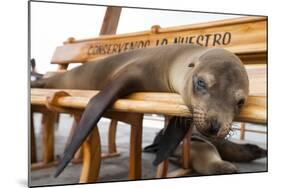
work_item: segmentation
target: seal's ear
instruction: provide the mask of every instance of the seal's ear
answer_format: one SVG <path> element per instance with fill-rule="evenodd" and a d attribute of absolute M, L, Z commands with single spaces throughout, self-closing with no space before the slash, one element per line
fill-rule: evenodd
<path fill-rule="evenodd" d="M 163 134 L 158 142 L 158 144 L 156 156 L 155 160 L 153 162 L 154 165 L 159 165 L 162 161 L 167 159 L 174 151 L 180 143 L 186 134 L 190 127 L 192 120 L 188 118 L 182 117 L 174 117 L 169 121 L 168 125 Z"/>
<path fill-rule="evenodd" d="M 194 64 L 196 63 L 192 62 L 190 63 L 189 63 L 188 67 L 194 67 L 196 65 Z"/>

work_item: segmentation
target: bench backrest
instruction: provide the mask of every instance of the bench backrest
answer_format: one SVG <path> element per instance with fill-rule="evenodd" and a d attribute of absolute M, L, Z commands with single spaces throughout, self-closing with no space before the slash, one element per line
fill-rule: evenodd
<path fill-rule="evenodd" d="M 250 94 L 266 96 L 266 81 L 267 47 L 267 17 L 242 17 L 240 18 L 197 24 L 166 28 L 162 28 L 158 25 L 152 26 L 150 30 L 146 31 L 126 34 L 112 35 L 106 35 L 90 39 L 78 40 L 72 37 L 65 41 L 63 45 L 56 48 L 50 63 L 59 65 L 59 70 L 66 70 L 69 63 L 83 63 L 114 54 L 138 48 L 146 48 L 164 45 L 172 44 L 191 43 L 209 47 L 218 47 L 227 49 L 238 55 L 246 66 L 250 79 Z"/>

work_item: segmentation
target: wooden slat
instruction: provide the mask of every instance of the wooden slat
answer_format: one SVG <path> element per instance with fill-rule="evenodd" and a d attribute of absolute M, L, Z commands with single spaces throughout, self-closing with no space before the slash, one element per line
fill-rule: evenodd
<path fill-rule="evenodd" d="M 267 53 L 263 52 L 257 52 L 253 53 L 250 53 L 238 54 L 239 57 L 244 64 L 267 64 Z"/>
<path fill-rule="evenodd" d="M 219 21 L 185 26 L 166 28 L 160 28 L 160 26 L 153 26 L 150 31 L 118 35 L 101 36 L 96 38 L 81 40 L 77 40 L 69 44 L 57 47 L 54 54 L 51 62 L 57 64 L 84 62 L 95 59 L 137 48 L 152 47 L 168 44 L 181 43 L 180 40 L 184 43 L 197 43 L 204 46 L 225 48 L 244 58 L 245 61 L 249 60 L 250 63 L 259 62 L 265 63 L 266 57 L 266 24 L 267 20 L 266 17 L 245 17 L 241 18 Z M 258 61 L 254 60 L 256 55 L 258 56 Z M 249 62 L 243 62 L 247 64 Z"/>
<path fill-rule="evenodd" d="M 135 95 L 140 97 L 136 99 L 131 97 L 131 99 L 119 99 L 112 105 L 111 109 L 117 111 L 125 112 L 148 113 L 162 114 L 166 115 L 183 116 L 190 116 L 190 113 L 188 109 L 183 103 L 179 95 L 175 94 L 161 93 L 152 93 L 152 95 L 149 93 L 140 93 Z M 266 108 L 266 97 L 249 96 L 246 106 L 241 110 L 240 115 L 234 120 L 240 121 L 265 124 L 267 121 Z M 86 106 L 91 97 L 66 96 L 58 99 L 58 105 L 62 107 L 74 109 L 79 109 L 83 110 Z M 41 89 L 31 89 L 31 103 L 34 105 L 46 105 L 46 97 L 50 94 L 44 95 L 33 95 L 33 90 L 38 91 Z M 179 103 L 171 103 L 171 101 L 176 101 Z M 147 99 L 151 99 L 148 101 L 139 99 Z M 69 90 L 63 90 L 67 92 Z M 155 100 L 154 102 L 153 97 Z"/>
<path fill-rule="evenodd" d="M 60 163 L 58 161 L 54 160 L 54 161 L 47 163 L 43 162 L 39 162 L 32 164 L 31 163 L 31 168 L 30 170 L 32 171 L 39 170 L 52 167 L 56 166 Z"/>
<path fill-rule="evenodd" d="M 122 8 L 120 7 L 108 7 L 107 9 L 104 17 L 102 26 L 100 31 L 100 35 L 102 35 L 115 34 L 116 32 L 119 20 Z"/>
<path fill-rule="evenodd" d="M 246 65 L 246 68 L 249 79 L 249 86 L 250 92 L 249 90 L 250 95 L 259 96 L 267 96 L 267 65 L 265 64 L 261 64 L 257 65 Z"/>

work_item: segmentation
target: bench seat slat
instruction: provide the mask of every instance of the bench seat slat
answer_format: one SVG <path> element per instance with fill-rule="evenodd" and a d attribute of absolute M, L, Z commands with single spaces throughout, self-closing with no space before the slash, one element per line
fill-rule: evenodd
<path fill-rule="evenodd" d="M 152 93 L 146 92 L 144 93 L 135 93 L 131 94 L 128 98 L 118 100 L 112 105 L 111 110 L 125 112 L 152 113 L 169 115 L 186 116 L 190 116 L 190 113 L 188 109 L 183 103 L 180 96 L 178 94 L 170 93 Z M 261 124 L 265 124 L 267 122 L 266 109 L 266 97 L 256 96 L 250 96 L 245 107 L 241 111 L 240 115 L 234 120 L 238 121 L 242 121 Z M 59 98 L 57 102 L 60 107 L 70 108 L 77 109 L 84 109 L 92 96 L 96 95 L 99 91 L 93 91 L 65 90 L 60 90 L 61 91 L 65 91 L 71 95 Z M 38 89 L 31 89 L 31 103 L 34 105 L 46 105 L 46 98 L 51 95 L 58 90 Z"/>

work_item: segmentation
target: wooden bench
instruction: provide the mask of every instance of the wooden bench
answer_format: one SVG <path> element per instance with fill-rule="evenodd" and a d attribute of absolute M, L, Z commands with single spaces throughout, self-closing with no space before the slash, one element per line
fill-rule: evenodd
<path fill-rule="evenodd" d="M 119 35 L 101 36 L 93 39 L 77 40 L 73 38 L 69 38 L 63 45 L 56 48 L 51 62 L 59 66 L 58 71 L 65 71 L 70 63 L 83 63 L 114 54 L 137 48 L 150 47 L 175 43 L 196 43 L 210 47 L 220 47 L 225 48 L 237 54 L 245 64 L 250 78 L 250 97 L 246 107 L 244 107 L 241 113 L 236 119 L 237 121 L 263 124 L 267 124 L 266 109 L 266 60 L 267 56 L 266 47 L 266 19 L 262 17 L 246 17 L 244 18 L 234 19 L 193 25 L 169 28 L 162 28 L 159 26 L 152 26 L 150 31 Z M 155 113 L 165 115 L 185 116 L 190 115 L 188 110 L 177 94 L 165 93 L 135 93 L 125 99 L 121 99 L 115 102 L 111 109 L 104 116 L 131 124 L 130 153 L 130 162 L 129 179 L 141 179 L 141 161 L 142 119 L 144 113 Z M 31 89 L 31 98 L 32 110 L 40 110 L 47 114 L 54 111 L 74 114 L 75 120 L 78 122 L 85 106 L 90 98 L 95 95 L 97 91 L 65 90 L 37 89 Z M 98 129 L 93 130 L 94 136 L 90 136 L 87 142 L 83 146 L 83 165 L 80 182 L 87 182 L 97 180 L 101 156 Z M 167 163 L 163 163 L 159 168 L 158 177 L 166 176 L 167 167 Z M 111 143 L 114 143 L 115 137 L 116 125 L 109 132 Z M 46 142 L 53 140 L 53 136 L 47 135 Z M 52 134 L 52 128 L 49 128 L 48 134 Z M 95 150 L 89 145 L 96 145 Z M 126 112 L 126 116 L 122 115 Z"/>

